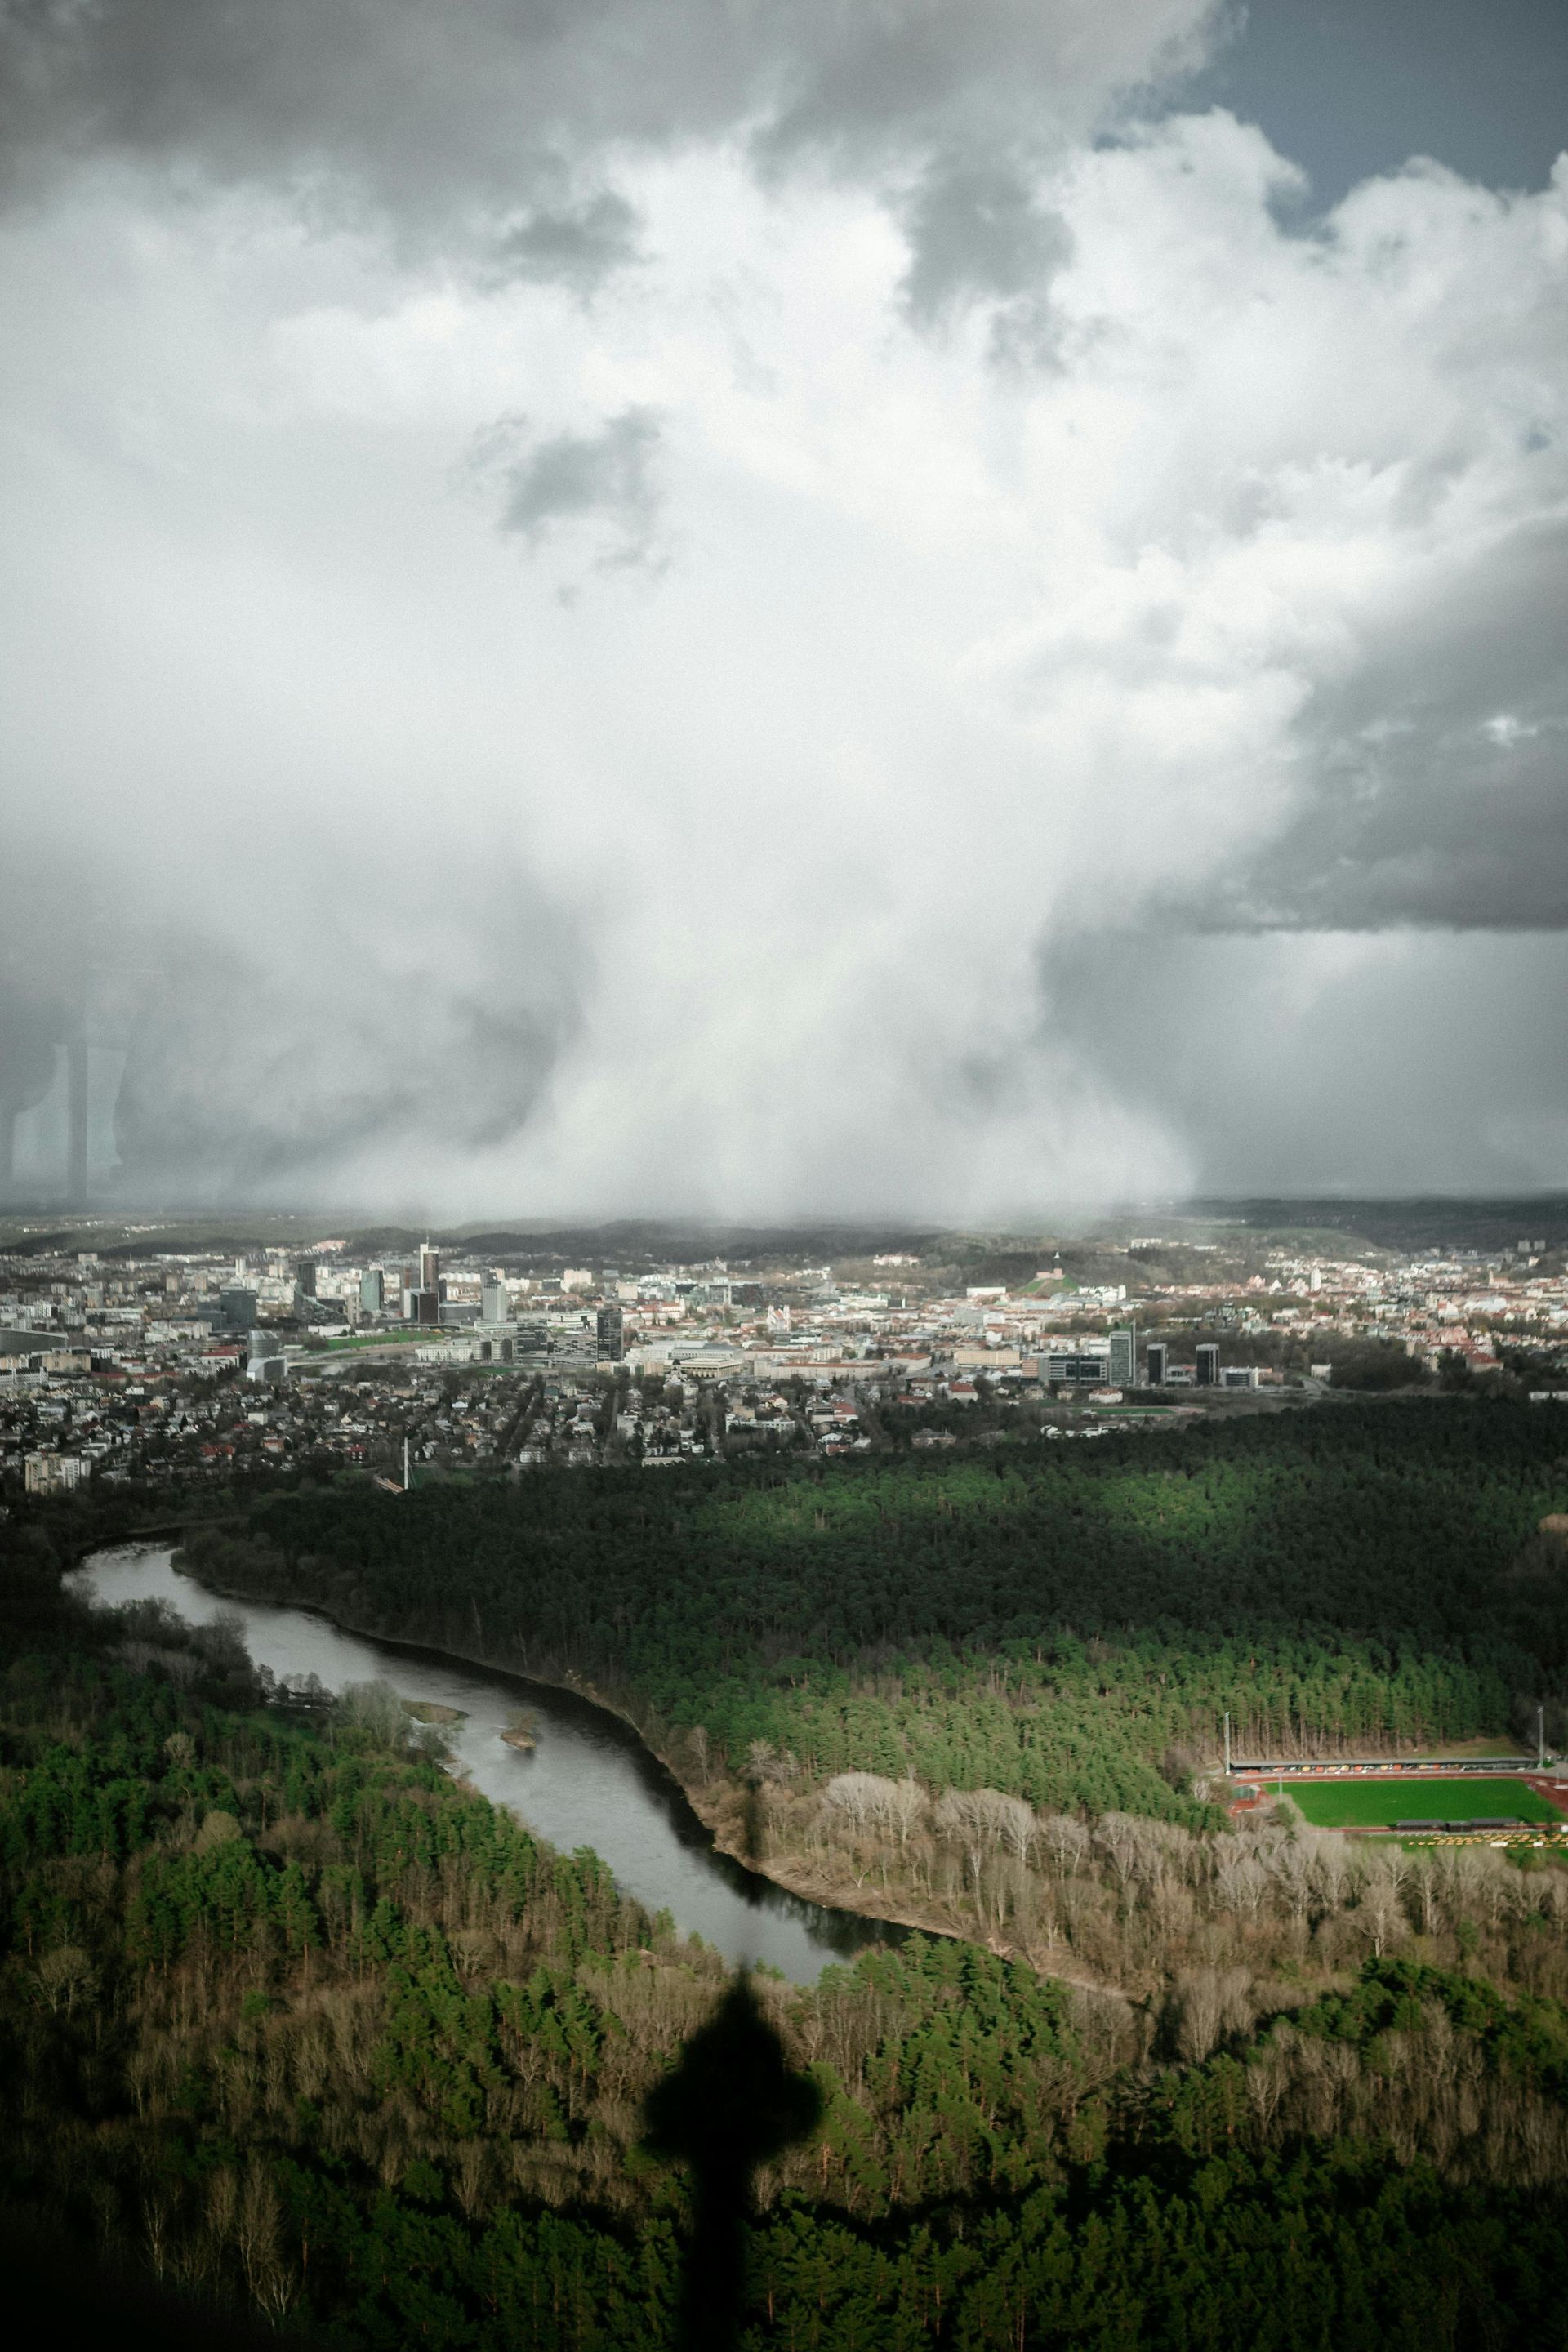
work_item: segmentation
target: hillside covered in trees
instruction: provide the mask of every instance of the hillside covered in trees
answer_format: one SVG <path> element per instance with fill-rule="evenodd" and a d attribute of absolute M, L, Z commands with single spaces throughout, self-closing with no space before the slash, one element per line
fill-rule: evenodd
<path fill-rule="evenodd" d="M 255 1594 L 314 1601 L 361 1629 L 451 1647 L 548 1678 L 581 1677 L 624 1708 L 690 1782 L 753 1777 L 753 1758 L 784 1759 L 811 1785 L 848 1769 L 917 1780 L 931 1789 L 985 1787 L 1046 1807 L 1141 1812 L 1198 1826 L 1189 1767 L 1216 1751 L 1221 1713 L 1231 1710 L 1239 1754 L 1321 1752 L 1521 1734 L 1545 1700 L 1550 1737 L 1568 1734 L 1568 1564 L 1537 1523 L 1568 1503 L 1568 1433 L 1556 1409 L 1445 1400 L 1353 1406 L 979 1459 L 538 1475 L 510 1483 L 437 1485 L 398 1496 L 353 1480 L 254 1505 L 244 1532 L 203 1533 L 186 1546 L 195 1571 Z"/>
<path fill-rule="evenodd" d="M 448 1778 L 373 1690 L 311 1728 L 262 1698 L 241 1647 L 222 1625 L 192 1633 L 152 1608 L 97 1619 L 62 1600 L 43 1546 L 22 1549 L 0 1538 L 0 2051 L 13 2117 L 0 2157 L 0 2219 L 89 2247 L 198 2305 L 347 2347 L 668 2347 L 690 2215 L 687 2176 L 649 2149 L 645 2108 L 724 1988 L 718 1962 L 622 1900 L 591 1855 L 563 1858 Z M 1293 1886 L 1289 1917 L 1251 1968 L 1192 1965 L 1135 2001 L 1072 1990 L 969 1945 L 914 1939 L 802 1988 L 758 1987 L 789 2066 L 816 2085 L 819 2121 L 761 2174 L 745 2250 L 744 2346 L 885 2352 L 1012 2347 L 1464 2347 L 1556 2322 L 1568 2284 L 1568 2008 L 1548 1989 L 1564 1941 L 1558 1873 L 1495 1869 L 1384 1906 L 1345 1905 L 1318 1873 L 1319 1841 L 1247 1848 L 1240 1833 L 1145 1822 L 1111 1874 L 1124 1902 L 1169 1931 L 1199 1874 L 1248 1868 Z M 1309 1990 L 1299 1964 L 1327 1927 L 1335 1937 L 1336 1989 Z"/>

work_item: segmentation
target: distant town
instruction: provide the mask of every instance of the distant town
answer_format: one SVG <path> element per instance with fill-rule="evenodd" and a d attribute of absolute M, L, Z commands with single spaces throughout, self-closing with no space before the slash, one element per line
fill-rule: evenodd
<path fill-rule="evenodd" d="M 0 1475 L 10 1491 L 70 1492 L 88 1481 L 177 1486 L 233 1477 L 361 1473 L 399 1491 L 429 1476 L 521 1475 L 552 1466 L 661 1466 L 773 1450 L 795 1456 L 1066 1440 L 1175 1427 L 1201 1413 L 1270 1411 L 1369 1390 L 1498 1385 L 1541 1401 L 1568 1393 L 1568 1256 L 1541 1235 L 1489 1250 L 1331 1253 L 1258 1236 L 1131 1234 L 1018 1250 L 894 1250 L 820 1265 L 747 1260 L 616 1265 L 430 1244 L 372 1251 L 344 1236 L 219 1255 L 154 1225 L 95 1250 L 14 1232 L 0 1259 Z"/>

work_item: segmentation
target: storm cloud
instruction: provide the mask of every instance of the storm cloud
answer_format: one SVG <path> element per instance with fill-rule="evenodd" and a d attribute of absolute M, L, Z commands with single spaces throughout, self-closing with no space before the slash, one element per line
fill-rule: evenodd
<path fill-rule="evenodd" d="M 1223 108 L 1183 109 L 1194 68 L 1237 19 L 1195 5 L 645 5 L 149 11 L 107 3 L 4 13 L 0 301 L 26 328 L 0 349 L 0 619 L 8 710 L 0 889 L 0 1116 L 16 1122 L 18 1185 L 54 1181 L 66 1037 L 89 1035 L 103 1093 L 93 1181 L 127 1198 L 318 1200 L 446 1211 L 984 1213 L 1150 1190 L 1564 1181 L 1558 1003 L 1567 911 L 1568 177 L 1506 191 L 1403 159 L 1317 212 L 1300 161 Z"/>

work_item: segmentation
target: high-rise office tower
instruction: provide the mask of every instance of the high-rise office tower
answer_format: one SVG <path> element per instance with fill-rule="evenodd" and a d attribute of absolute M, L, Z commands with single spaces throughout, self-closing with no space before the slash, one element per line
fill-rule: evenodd
<path fill-rule="evenodd" d="M 1220 1349 L 1216 1343 L 1202 1343 L 1195 1349 L 1196 1364 L 1196 1384 L 1219 1386 L 1220 1382 Z"/>
<path fill-rule="evenodd" d="M 1168 1351 L 1164 1342 L 1149 1342 L 1146 1351 L 1146 1381 L 1152 1387 L 1162 1387 L 1165 1386 Z"/>
<path fill-rule="evenodd" d="M 570 1323 L 563 1323 L 552 1327 L 550 1335 L 550 1352 L 553 1362 L 586 1367 L 595 1363 L 600 1355 L 595 1318 L 584 1316 Z"/>
<path fill-rule="evenodd" d="M 510 1319 L 510 1301 L 505 1283 L 498 1275 L 484 1278 L 481 1290 L 481 1319 L 486 1325 L 505 1323 Z"/>
<path fill-rule="evenodd" d="M 301 1297 L 312 1298 L 317 1297 L 318 1264 L 315 1259 L 302 1259 L 297 1263 L 295 1276 L 295 1288 Z"/>
<path fill-rule="evenodd" d="M 384 1310 L 385 1289 L 384 1271 L 378 1267 L 366 1270 L 362 1276 L 359 1287 L 360 1304 L 363 1311 L 379 1314 Z"/>
<path fill-rule="evenodd" d="M 438 1293 L 440 1276 L 439 1252 L 427 1242 L 421 1245 L 419 1255 L 419 1273 L 418 1288 Z"/>
<path fill-rule="evenodd" d="M 1125 1388 L 1135 1386 L 1137 1378 L 1136 1327 L 1114 1329 L 1110 1333 L 1108 1374 L 1110 1385 Z"/>
<path fill-rule="evenodd" d="M 620 1307 L 602 1307 L 596 1313 L 597 1354 L 599 1361 L 620 1361 L 625 1356 L 624 1316 Z"/>

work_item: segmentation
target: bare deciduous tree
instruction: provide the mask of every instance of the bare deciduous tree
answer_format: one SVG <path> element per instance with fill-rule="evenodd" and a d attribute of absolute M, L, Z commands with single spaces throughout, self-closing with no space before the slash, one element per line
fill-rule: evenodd
<path fill-rule="evenodd" d="M 874 1818 L 879 1803 L 881 1790 L 890 1785 L 874 1774 L 858 1771 L 840 1773 L 829 1780 L 823 1793 L 824 1807 L 829 1814 L 838 1816 L 858 1832 Z"/>
<path fill-rule="evenodd" d="M 927 1793 L 918 1780 L 908 1777 L 887 1783 L 879 1820 L 889 1833 L 897 1836 L 900 1853 L 907 1851 L 910 1837 L 923 1819 L 928 1808 Z"/>
<path fill-rule="evenodd" d="M 1247 1969 L 1204 1968 L 1179 1972 L 1173 1996 L 1177 2046 L 1180 2055 L 1190 2063 L 1202 2063 L 1226 2034 L 1250 2032 L 1257 2015 L 1250 1995 L 1250 1977 Z"/>
<path fill-rule="evenodd" d="M 78 1946 L 65 1944 L 44 1955 L 34 1973 L 34 1982 L 38 1997 L 52 2013 L 73 2014 L 77 2006 L 89 2000 L 96 1989 L 97 1973 L 87 1952 Z"/>
<path fill-rule="evenodd" d="M 1084 1857 L 1089 1846 L 1089 1833 L 1084 1823 L 1074 1815 L 1058 1813 L 1042 1816 L 1041 1835 L 1057 1866 L 1058 1875 L 1065 1877 Z"/>

